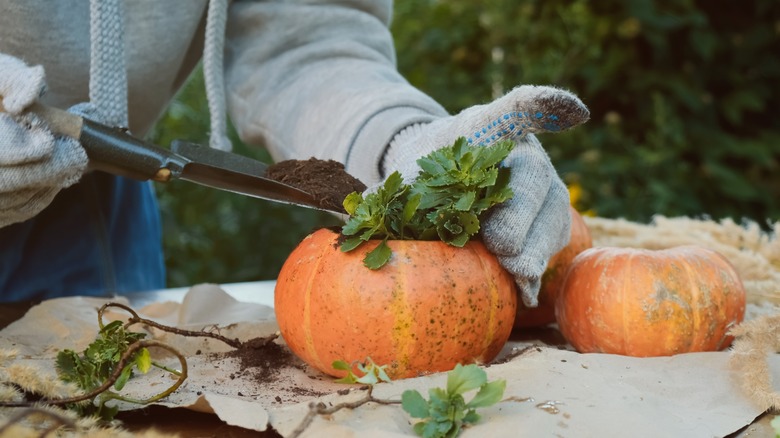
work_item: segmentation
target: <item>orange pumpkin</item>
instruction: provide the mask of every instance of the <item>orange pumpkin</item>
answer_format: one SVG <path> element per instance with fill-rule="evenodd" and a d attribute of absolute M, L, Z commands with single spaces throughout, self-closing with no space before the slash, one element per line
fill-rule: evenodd
<path fill-rule="evenodd" d="M 746 294 L 738 274 L 725 257 L 711 250 L 696 246 L 687 245 L 661 250 L 604 247 L 588 249 L 577 256 L 569 270 L 556 301 L 556 316 L 561 333 L 580 352 L 600 352 L 642 357 L 672 355 L 681 353 L 720 350 L 730 345 L 732 338 L 726 332 L 744 318 Z"/>
<path fill-rule="evenodd" d="M 314 368 L 336 377 L 344 376 L 345 372 L 332 368 L 332 361 L 363 362 L 368 356 L 378 365 L 388 365 L 386 371 L 391 378 L 402 378 L 449 370 L 459 363 L 488 363 L 497 356 L 510 335 L 517 302 L 513 279 L 479 241 L 468 242 L 462 249 L 437 241 L 387 241 L 393 252 L 389 263 L 375 271 L 363 266 L 363 257 L 381 241 L 371 241 L 348 253 L 341 252 L 338 246 L 338 233 L 327 229 L 320 229 L 305 238 L 292 252 L 281 269 L 275 288 L 275 310 L 282 337 L 293 352 Z"/>
<path fill-rule="evenodd" d="M 526 307 L 521 301 L 519 305 L 514 324 L 515 328 L 534 327 L 540 327 L 555 322 L 555 301 L 566 274 L 575 256 L 584 250 L 592 247 L 592 238 L 589 230 L 582 217 L 571 205 L 570 210 L 572 220 L 570 238 L 569 243 L 549 260 L 547 268 L 541 280 L 541 286 L 539 296 L 539 305 L 535 308 Z"/>

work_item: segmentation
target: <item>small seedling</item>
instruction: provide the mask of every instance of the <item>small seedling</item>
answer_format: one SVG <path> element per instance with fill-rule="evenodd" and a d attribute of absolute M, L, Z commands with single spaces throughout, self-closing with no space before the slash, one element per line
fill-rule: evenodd
<path fill-rule="evenodd" d="M 463 427 L 477 422 L 480 418 L 475 409 L 493 405 L 502 399 L 507 382 L 503 379 L 488 383 L 486 372 L 478 366 L 473 364 L 463 366 L 459 364 L 447 374 L 447 389 L 431 388 L 427 402 L 417 390 L 405 390 L 400 401 L 377 398 L 373 396 L 374 384 L 381 382 L 391 382 L 384 369 L 387 365 L 379 366 L 368 357 L 366 363 L 357 363 L 357 368 L 365 375 L 358 378 L 352 371 L 351 365 L 343 360 L 334 361 L 332 365 L 335 369 L 348 371 L 347 376 L 336 381 L 343 383 L 362 383 L 368 386 L 364 397 L 357 400 L 327 406 L 322 403 L 312 403 L 307 414 L 296 429 L 290 434 L 290 438 L 295 438 L 301 435 L 317 415 L 330 415 L 342 409 L 355 409 L 369 402 L 387 405 L 401 404 L 403 409 L 413 417 L 423 420 L 414 425 L 415 432 L 425 438 L 455 438 Z M 478 391 L 467 404 L 463 395 L 473 390 Z"/>
<path fill-rule="evenodd" d="M 347 371 L 349 373 L 344 377 L 335 381 L 339 383 L 346 383 L 351 384 L 358 383 L 370 385 L 374 385 L 380 382 L 390 382 L 391 380 L 385 371 L 386 365 L 378 366 L 369 356 L 364 363 L 357 363 L 356 366 L 363 375 L 359 377 L 353 373 L 351 365 L 343 360 L 334 361 L 332 365 L 334 369 Z"/>
<path fill-rule="evenodd" d="M 488 383 L 486 371 L 474 364 L 463 366 L 459 364 L 448 374 L 446 389 L 434 388 L 429 389 L 429 400 L 425 400 L 417 390 L 407 390 L 402 395 L 402 408 L 414 418 L 423 419 L 414 425 L 414 429 L 417 434 L 425 438 L 449 438 L 457 436 L 464 426 L 475 423 L 481 418 L 476 412 L 476 408 L 491 406 L 501 400 L 507 383 L 503 379 Z M 475 396 L 466 404 L 464 394 L 473 390 L 477 390 Z"/>

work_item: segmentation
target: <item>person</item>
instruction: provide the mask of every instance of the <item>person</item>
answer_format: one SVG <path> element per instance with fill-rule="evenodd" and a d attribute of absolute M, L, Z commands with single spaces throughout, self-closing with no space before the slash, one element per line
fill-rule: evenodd
<path fill-rule="evenodd" d="M 512 138 L 518 145 L 503 164 L 512 168 L 513 199 L 492 210 L 482 225 L 482 239 L 507 270 L 513 274 L 526 306 L 536 306 L 540 280 L 548 259 L 568 242 L 570 224 L 568 191 L 534 134 L 558 131 L 578 125 L 590 117 L 587 108 L 575 95 L 555 87 L 519 86 L 493 102 L 476 105 L 454 115 L 405 80 L 396 69 L 392 37 L 389 28 L 393 1 L 263 1 L 189 0 L 185 2 L 163 2 L 152 0 L 0 0 L 0 95 L 4 109 L 0 116 L 0 294 L 2 301 L 37 300 L 70 295 L 112 295 L 165 287 L 159 212 L 151 184 L 89 170 L 87 156 L 78 141 L 52 134 L 44 122 L 24 110 L 36 102 L 63 108 L 108 125 L 127 127 L 134 136 L 144 136 L 202 59 L 211 119 L 210 146 L 230 151 L 225 131 L 228 112 L 243 142 L 266 146 L 274 160 L 317 158 L 344 162 L 346 171 L 371 186 L 395 170 L 414 169 L 416 159 L 463 136 L 479 145 Z"/>

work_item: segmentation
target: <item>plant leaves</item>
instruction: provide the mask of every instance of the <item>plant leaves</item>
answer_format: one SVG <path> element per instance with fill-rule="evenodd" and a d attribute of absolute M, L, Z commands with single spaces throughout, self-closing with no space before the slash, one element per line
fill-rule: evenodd
<path fill-rule="evenodd" d="M 357 377 L 353 374 L 350 372 L 344 377 L 334 380 L 337 383 L 349 384 L 353 384 L 357 382 Z"/>
<path fill-rule="evenodd" d="M 342 360 L 335 360 L 337 361 L 333 361 L 331 366 L 335 369 L 338 370 L 351 371 L 351 367 L 350 366 L 346 361 Z"/>
<path fill-rule="evenodd" d="M 423 430 L 423 438 L 434 438 L 445 437 L 452 426 L 452 423 L 446 420 L 440 421 L 427 421 Z M 444 428 L 444 432 L 440 431 Z"/>
<path fill-rule="evenodd" d="M 338 383 L 358 383 L 370 385 L 374 385 L 380 382 L 390 382 L 391 380 L 385 371 L 386 365 L 379 366 L 368 356 L 365 363 L 357 363 L 358 370 L 364 374 L 358 378 L 352 371 L 352 366 L 344 360 L 337 360 L 332 362 L 332 367 L 338 370 L 347 371 L 347 375 L 334 381 Z"/>
<path fill-rule="evenodd" d="M 429 410 L 428 403 L 417 390 L 407 390 L 402 393 L 402 408 L 414 418 L 427 418 L 429 415 Z"/>
<path fill-rule="evenodd" d="M 414 425 L 415 433 L 421 436 L 437 438 L 457 436 L 464 425 L 476 423 L 480 419 L 480 415 L 476 413 L 475 408 L 491 406 L 501 400 L 507 382 L 503 380 L 488 383 L 485 371 L 474 364 L 464 366 L 459 364 L 447 375 L 447 389 L 433 387 L 428 390 L 430 400 L 426 401 L 416 390 L 407 390 L 402 395 L 402 407 L 414 418 L 424 419 Z M 476 388 L 480 389 L 470 403 L 466 403 L 462 394 Z"/>
<path fill-rule="evenodd" d="M 146 374 L 150 369 L 152 364 L 150 352 L 147 348 L 143 348 L 136 354 L 134 362 L 136 367 L 142 374 Z"/>
<path fill-rule="evenodd" d="M 420 204 L 422 200 L 422 194 L 418 193 L 410 196 L 408 202 L 404 205 L 403 212 L 403 220 L 405 224 L 411 221 Z"/>
<path fill-rule="evenodd" d="M 357 192 L 352 192 L 345 198 L 342 204 L 345 210 L 350 216 L 355 214 L 359 205 L 363 202 L 363 198 L 361 194 Z"/>
<path fill-rule="evenodd" d="M 470 409 L 466 414 L 463 419 L 463 423 L 473 424 L 479 421 L 481 417 L 474 409 Z"/>
<path fill-rule="evenodd" d="M 428 157 L 424 157 L 417 160 L 418 164 L 423 171 L 433 175 L 437 175 L 446 173 L 448 171 L 440 163 Z"/>
<path fill-rule="evenodd" d="M 358 246 L 365 242 L 361 237 L 353 237 L 347 239 L 343 241 L 340 247 L 340 251 L 344 252 L 348 252 L 354 249 Z"/>
<path fill-rule="evenodd" d="M 364 265 L 370 269 L 375 270 L 380 268 L 386 264 L 390 259 L 392 255 L 392 249 L 387 245 L 386 240 L 383 240 L 378 246 L 368 253 L 364 259 Z"/>
<path fill-rule="evenodd" d="M 465 405 L 469 408 L 487 407 L 499 402 L 503 396 L 506 386 L 506 380 L 501 379 L 482 385 L 476 395 Z"/>
<path fill-rule="evenodd" d="M 508 156 L 509 152 L 513 149 L 514 145 L 510 142 L 504 141 L 496 143 L 493 147 L 484 147 L 475 149 L 477 156 L 475 160 L 475 165 L 482 169 L 492 167 L 497 165 Z"/>
<path fill-rule="evenodd" d="M 109 406 L 103 403 L 99 408 L 97 412 L 98 417 L 105 421 L 110 421 L 114 419 L 114 417 L 118 414 L 119 410 L 119 405 L 113 406 Z"/>
<path fill-rule="evenodd" d="M 461 211 L 469 211 L 474 203 L 477 194 L 474 190 L 466 193 L 459 199 L 457 201 L 454 205 L 454 209 Z"/>
<path fill-rule="evenodd" d="M 447 392 L 451 394 L 463 394 L 468 391 L 478 388 L 487 382 L 487 373 L 477 365 L 471 364 L 464 366 L 458 364 L 452 371 L 448 373 L 447 386 Z"/>
<path fill-rule="evenodd" d="M 121 391 L 122 389 L 130 378 L 131 377 L 134 364 L 129 362 L 123 369 L 120 375 L 115 382 L 113 386 L 117 391 Z"/>
<path fill-rule="evenodd" d="M 383 185 L 383 191 L 377 193 L 381 193 L 387 197 L 392 197 L 402 189 L 403 181 L 401 174 L 397 170 L 388 176 Z"/>
<path fill-rule="evenodd" d="M 352 369 L 350 364 L 343 360 L 337 360 L 332 362 L 331 366 L 335 369 L 345 371 L 347 371 L 347 375 L 334 381 L 337 383 L 353 384 L 357 382 L 357 377 L 352 373 Z"/>
<path fill-rule="evenodd" d="M 387 382 L 391 382 L 390 378 L 387 374 L 385 369 L 387 365 L 378 366 L 374 363 L 374 371 L 380 381 Z"/>
<path fill-rule="evenodd" d="M 343 236 L 360 236 L 360 240 L 348 239 L 341 244 L 341 250 L 347 252 L 358 248 L 363 242 L 373 239 L 384 239 L 380 245 L 365 256 L 363 264 L 371 269 L 378 269 L 389 261 L 392 253 L 385 241 L 392 239 L 437 240 L 462 248 L 480 230 L 479 215 L 489 208 L 510 198 L 512 194 L 509 184 L 509 169 L 495 167 L 512 151 L 514 143 L 510 141 L 498 142 L 489 146 L 471 146 L 462 136 L 450 146 L 436 150 L 417 161 L 421 169 L 412 185 L 405 185 L 399 172 L 393 172 L 377 190 L 363 197 L 356 193 L 349 195 L 344 201 L 345 208 L 350 214 L 350 218 L 342 228 Z"/>
<path fill-rule="evenodd" d="M 113 375 L 121 358 L 132 344 L 144 338 L 146 333 L 132 332 L 126 330 L 122 321 L 116 320 L 102 326 L 96 339 L 86 347 L 80 355 L 72 350 L 63 350 L 58 353 L 56 361 L 57 372 L 61 380 L 74 383 L 80 388 L 88 392 L 100 386 Z M 135 368 L 142 372 L 147 372 L 152 364 L 148 349 L 142 348 L 135 352 L 123 369 L 113 386 L 117 391 L 121 390 L 132 377 Z M 120 398 L 120 396 L 109 391 L 105 391 L 92 399 L 92 404 L 76 404 L 72 408 L 82 415 L 96 415 L 106 419 L 111 419 L 119 409 L 107 406 L 104 402 L 112 398 Z"/>

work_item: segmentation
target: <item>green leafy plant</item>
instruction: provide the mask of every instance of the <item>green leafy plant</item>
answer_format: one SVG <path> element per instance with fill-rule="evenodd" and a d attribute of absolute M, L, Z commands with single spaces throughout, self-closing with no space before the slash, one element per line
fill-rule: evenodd
<path fill-rule="evenodd" d="M 186 337 L 205 337 L 218 340 L 234 348 L 242 348 L 245 344 L 234 338 L 229 338 L 210 331 L 193 331 L 167 326 L 141 316 L 129 306 L 119 303 L 106 303 L 97 310 L 99 332 L 96 340 L 89 344 L 81 354 L 69 349 L 61 350 L 54 361 L 60 381 L 72 383 L 84 393 L 63 397 L 42 393 L 38 389 L 28 388 L 23 384 L 13 383 L 26 396 L 21 400 L 0 400 L 0 408 L 26 407 L 36 409 L 41 406 L 52 407 L 64 406 L 82 416 L 93 416 L 106 421 L 112 420 L 118 412 L 118 407 L 106 405 L 109 400 L 118 400 L 129 403 L 144 405 L 163 399 L 177 390 L 188 377 L 187 359 L 173 347 L 161 341 L 144 339 L 146 334 L 127 330 L 131 325 L 138 324 Z M 162 391 L 144 399 L 138 399 L 119 394 L 136 372 L 146 374 L 153 366 L 176 377 L 176 381 Z M 176 370 L 153 361 L 149 351 L 150 347 L 166 350 L 178 359 L 180 368 Z M 118 320 L 105 324 L 102 315 L 109 308 L 119 308 L 132 315 L 124 323 Z M 256 338 L 249 341 L 252 345 L 263 344 L 273 341 L 278 335 L 274 334 L 265 338 Z"/>
<path fill-rule="evenodd" d="M 414 418 L 422 419 L 414 425 L 415 432 L 425 438 L 455 438 L 465 426 L 479 422 L 480 416 L 476 412 L 477 408 L 492 406 L 502 399 L 507 382 L 502 379 L 488 383 L 486 371 L 474 364 L 464 365 L 459 364 L 447 374 L 447 388 L 429 388 L 429 400 L 425 400 L 417 390 L 404 390 L 400 401 L 373 397 L 374 384 L 391 381 L 384 371 L 385 366 L 379 366 L 368 357 L 366 362 L 357 365 L 359 370 L 364 373 L 364 377 L 357 377 L 353 372 L 350 364 L 343 360 L 333 361 L 332 366 L 337 369 L 348 371 L 348 376 L 336 381 L 344 383 L 364 383 L 366 392 L 363 398 L 336 404 L 312 403 L 305 417 L 289 436 L 293 438 L 300 436 L 306 429 L 317 415 L 330 415 L 342 409 L 354 409 L 371 402 L 386 405 L 401 404 L 403 409 Z M 464 394 L 474 390 L 478 391 L 467 404 L 465 401 Z"/>
<path fill-rule="evenodd" d="M 342 235 L 347 236 L 340 248 L 345 252 L 353 250 L 371 239 L 382 239 L 381 243 L 365 257 L 364 262 L 367 267 L 377 270 L 391 258 L 391 251 L 386 240 L 440 240 L 456 247 L 463 247 L 480 229 L 479 216 L 492 206 L 508 200 L 513 194 L 509 186 L 509 168 L 500 167 L 500 163 L 514 147 L 514 143 L 505 141 L 489 146 L 470 146 L 464 138 L 459 138 L 453 145 L 439 149 L 416 161 L 421 169 L 413 183 L 405 185 L 399 172 L 392 173 L 378 189 L 365 197 L 356 192 L 346 196 L 343 204 L 350 217 L 342 229 Z"/>
<path fill-rule="evenodd" d="M 363 375 L 359 376 L 353 373 L 351 365 L 343 360 L 334 361 L 332 365 L 334 369 L 347 371 L 348 374 L 344 377 L 335 381 L 339 383 L 346 383 L 351 384 L 358 383 L 370 385 L 374 385 L 380 382 L 390 382 L 391 380 L 386 373 L 385 369 L 388 365 L 377 365 L 369 356 L 364 363 L 357 363 L 356 366 Z"/>
<path fill-rule="evenodd" d="M 119 303 L 105 303 L 97 311 L 99 329 L 98 337 L 80 354 L 70 348 L 58 352 L 55 363 L 60 380 L 73 384 L 85 393 L 65 397 L 51 396 L 20 384 L 15 384 L 26 396 L 21 400 L 0 400 L 0 408 L 48 406 L 63 406 L 83 416 L 93 416 L 106 421 L 112 420 L 118 412 L 118 407 L 106 405 L 109 400 L 118 400 L 129 403 L 145 405 L 161 400 L 176 391 L 184 382 L 189 374 L 186 358 L 173 347 L 161 341 L 144 339 L 147 334 L 129 331 L 128 326 L 139 324 L 183 336 L 194 337 L 204 337 L 216 339 L 234 348 L 241 348 L 244 344 L 237 339 L 233 339 L 208 331 L 192 331 L 164 325 L 149 319 L 143 318 L 129 306 Z M 152 366 L 176 376 L 176 381 L 162 391 L 144 399 L 138 399 L 119 394 L 136 371 L 142 374 L 148 373 Z M 150 347 L 166 350 L 178 359 L 180 368 L 176 370 L 153 361 L 149 352 Z M 116 321 L 104 325 L 103 312 L 112 307 L 123 309 L 132 315 L 126 322 Z M 274 334 L 265 338 L 255 338 L 249 342 L 270 342 L 278 336 Z"/>
<path fill-rule="evenodd" d="M 459 364 L 448 375 L 446 389 L 434 388 L 429 389 L 429 400 L 425 400 L 417 390 L 406 390 L 402 395 L 402 408 L 414 418 L 423 419 L 414 425 L 415 432 L 424 438 L 451 437 L 457 436 L 465 425 L 476 423 L 481 418 L 476 412 L 476 408 L 489 407 L 502 399 L 506 385 L 506 381 L 502 379 L 488 383 L 486 372 L 475 364 L 463 366 Z M 473 390 L 478 391 L 468 403 L 464 400 L 464 394 Z"/>
<path fill-rule="evenodd" d="M 141 317 L 131 307 L 118 303 L 106 303 L 98 309 L 99 336 L 80 354 L 70 349 L 61 350 L 56 357 L 56 368 L 60 379 L 65 382 L 71 382 L 84 391 L 84 394 L 66 398 L 40 400 L 40 404 L 66 406 L 83 416 L 90 415 L 110 422 L 118 412 L 118 407 L 106 405 L 109 400 L 118 400 L 138 404 L 148 404 L 166 397 L 175 391 L 187 377 L 187 362 L 183 355 L 174 348 L 162 342 L 153 340 L 145 340 L 146 334 L 127 330 L 130 325 L 140 323 L 185 336 L 204 336 L 218 339 L 235 347 L 237 342 L 212 333 L 202 332 L 193 332 L 163 325 Z M 136 399 L 119 394 L 136 371 L 145 375 L 153 366 L 177 376 L 177 381 L 161 392 L 146 399 Z M 175 370 L 154 362 L 151 357 L 148 347 L 157 347 L 168 351 L 178 358 L 181 369 Z M 133 316 L 125 323 L 119 320 L 104 324 L 103 314 L 110 307 L 117 307 L 127 311 Z M 25 406 L 30 402 L 21 402 L 14 404 L 0 404 L 6 406 Z"/>
<path fill-rule="evenodd" d="M 396 0 L 392 28 L 398 54 L 399 72 L 454 115 L 478 102 L 487 102 L 518 84 L 553 84 L 574 91 L 591 109 L 591 122 L 565 133 L 542 137 L 542 143 L 565 182 L 579 184 L 582 190 L 581 207 L 604 217 L 649 221 L 656 215 L 730 217 L 737 222 L 748 217 L 767 227 L 767 218 L 780 218 L 780 184 L 776 177 L 780 147 L 780 124 L 774 122 L 773 110 L 780 101 L 780 62 L 774 54 L 780 49 L 777 31 L 780 1 L 757 0 L 744 3 L 683 0 L 674 2 L 560 0 L 524 2 L 501 0 L 487 3 L 459 0 L 443 2 Z"/>
<path fill-rule="evenodd" d="M 113 375 L 122 357 L 132 344 L 144 338 L 145 334 L 125 330 L 122 321 L 114 321 L 101 328 L 97 338 L 80 354 L 70 349 L 66 349 L 59 352 L 56 359 L 56 365 L 59 376 L 63 381 L 75 383 L 79 387 L 88 392 L 98 388 Z M 151 357 L 147 348 L 140 348 L 131 357 L 124 367 L 118 379 L 114 382 L 113 387 L 116 391 L 121 391 L 132 375 L 134 370 L 144 374 L 148 372 L 152 364 Z M 82 415 L 96 415 L 109 421 L 117 413 L 118 408 L 105 406 L 107 401 L 116 398 L 121 398 L 115 392 L 106 391 L 97 396 L 97 404 L 78 404 L 73 407 Z"/>

